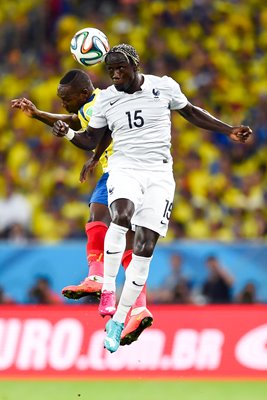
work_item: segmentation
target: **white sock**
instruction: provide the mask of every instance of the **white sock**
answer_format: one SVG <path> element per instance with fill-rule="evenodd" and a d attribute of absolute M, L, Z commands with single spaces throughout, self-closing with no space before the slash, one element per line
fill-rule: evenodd
<path fill-rule="evenodd" d="M 113 223 L 111 223 L 109 227 L 105 236 L 104 247 L 104 277 L 102 291 L 106 290 L 115 292 L 116 286 L 116 279 L 119 269 L 121 262 L 122 257 L 125 250 L 126 244 L 126 235 L 128 228 L 123 227 Z"/>
<path fill-rule="evenodd" d="M 116 313 L 114 314 L 113 319 L 118 322 L 124 323 L 127 315 L 130 309 L 135 302 L 142 290 L 146 282 L 148 275 L 149 271 L 149 267 L 152 257 L 145 257 L 137 256 L 133 254 L 132 259 L 125 273 L 126 277 L 125 283 L 122 292 Z"/>

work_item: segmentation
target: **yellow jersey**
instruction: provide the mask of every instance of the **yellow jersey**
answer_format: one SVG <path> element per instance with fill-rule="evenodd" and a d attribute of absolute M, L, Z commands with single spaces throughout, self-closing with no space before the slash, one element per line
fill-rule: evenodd
<path fill-rule="evenodd" d="M 79 109 L 78 113 L 78 117 L 81 123 L 82 128 L 84 131 L 87 127 L 93 112 L 93 107 L 97 97 L 101 91 L 100 89 L 96 88 L 93 92 L 87 103 L 86 103 Z M 100 158 L 100 162 L 103 169 L 103 171 L 105 171 L 107 167 L 108 163 L 108 158 L 112 153 L 112 142 Z"/>

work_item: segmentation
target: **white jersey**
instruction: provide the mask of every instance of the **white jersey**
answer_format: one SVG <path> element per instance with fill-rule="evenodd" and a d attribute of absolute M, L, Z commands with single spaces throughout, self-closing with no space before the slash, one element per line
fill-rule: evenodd
<path fill-rule="evenodd" d="M 117 91 L 114 85 L 110 86 L 106 89 L 101 91 L 95 103 L 92 116 L 88 125 L 94 128 L 101 128 L 108 125 L 112 133 L 113 143 L 113 153 L 109 158 L 108 170 L 115 168 L 125 168 L 151 170 L 165 170 L 172 165 L 172 159 L 170 151 L 171 145 L 171 118 L 170 114 L 171 110 L 176 110 L 184 108 L 188 102 L 187 98 L 181 91 L 179 84 L 171 78 L 167 76 L 159 77 L 152 75 L 144 75 L 144 82 L 140 90 L 132 94 Z"/>

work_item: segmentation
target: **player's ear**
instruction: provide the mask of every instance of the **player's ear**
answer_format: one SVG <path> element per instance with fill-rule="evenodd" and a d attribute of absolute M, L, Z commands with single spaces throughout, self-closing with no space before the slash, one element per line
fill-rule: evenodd
<path fill-rule="evenodd" d="M 91 95 L 91 91 L 87 88 L 83 88 L 80 93 L 83 95 L 88 96 L 90 96 Z"/>

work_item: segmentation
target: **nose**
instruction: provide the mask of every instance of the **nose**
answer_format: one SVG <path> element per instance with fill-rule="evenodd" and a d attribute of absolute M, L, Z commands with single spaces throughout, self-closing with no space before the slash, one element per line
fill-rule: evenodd
<path fill-rule="evenodd" d="M 113 71 L 112 78 L 112 79 L 116 79 L 116 80 L 120 79 L 120 74 L 119 70 L 114 69 L 116 70 Z"/>

